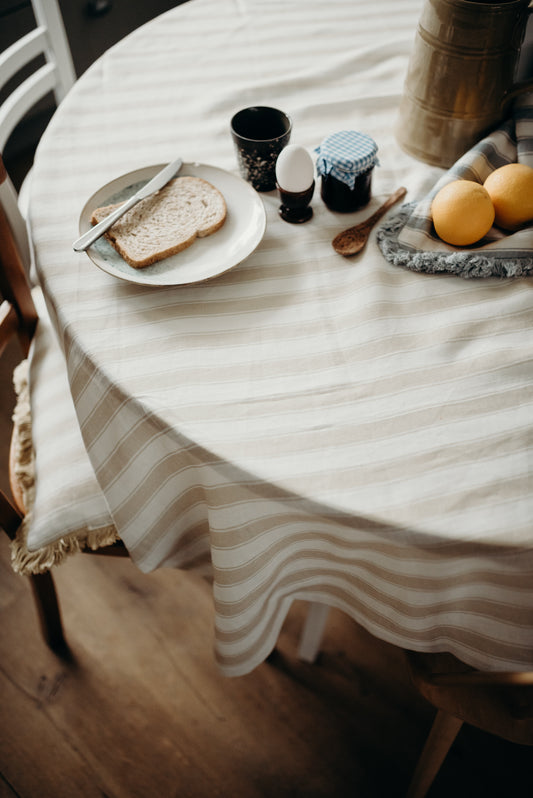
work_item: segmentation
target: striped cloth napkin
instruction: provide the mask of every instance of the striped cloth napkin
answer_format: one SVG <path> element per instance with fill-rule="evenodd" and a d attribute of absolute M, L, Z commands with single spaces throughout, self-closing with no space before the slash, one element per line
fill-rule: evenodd
<path fill-rule="evenodd" d="M 381 250 L 386 259 L 395 265 L 419 272 L 434 273 L 451 273 L 465 278 L 480 277 L 520 277 L 533 275 L 533 224 L 513 233 L 506 233 L 493 226 L 481 243 L 458 249 L 446 244 L 438 238 L 434 230 L 430 213 L 432 199 L 444 185 L 459 178 L 474 180 L 482 184 L 492 171 L 508 163 L 519 162 L 533 167 L 533 93 L 515 103 L 512 116 L 504 124 L 474 146 L 447 171 L 421 201 L 404 205 L 396 215 L 390 217 L 378 230 L 377 239 Z"/>

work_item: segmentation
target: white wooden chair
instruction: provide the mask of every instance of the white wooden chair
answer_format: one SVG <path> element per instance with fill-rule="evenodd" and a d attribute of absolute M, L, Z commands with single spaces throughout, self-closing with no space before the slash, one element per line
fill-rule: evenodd
<path fill-rule="evenodd" d="M 76 76 L 69 46 L 61 14 L 57 0 L 31 0 L 36 23 L 36 27 L 0 54 L 0 90 L 22 69 L 32 67 L 34 71 L 14 88 L 0 107 L 0 152 L 4 152 L 6 143 L 17 125 L 27 113 L 48 93 L 53 92 L 57 105 L 61 102 L 76 80 Z M 4 200 L 9 191 L 11 203 L 18 201 L 23 217 L 26 217 L 28 197 L 28 178 L 24 182 L 17 197 L 8 177 L 7 188 L 4 186 Z M 19 243 L 24 240 L 24 235 L 15 230 Z M 44 57 L 44 63 L 41 67 L 36 60 L 38 56 Z"/>
<path fill-rule="evenodd" d="M 18 336 L 24 359 L 14 372 L 17 393 L 9 468 L 11 497 L 0 491 L 0 525 L 11 539 L 12 561 L 15 570 L 30 577 L 44 637 L 50 647 L 58 652 L 66 649 L 51 570 L 69 555 L 81 552 L 127 556 L 127 551 L 118 536 L 83 443 L 69 386 L 64 356 L 47 314 L 45 303 L 40 287 L 31 288 L 10 220 L 19 216 L 19 230 L 26 233 L 16 203 L 6 211 L 3 206 L 3 188 L 7 175 L 0 155 L 0 357 L 11 338 Z"/>

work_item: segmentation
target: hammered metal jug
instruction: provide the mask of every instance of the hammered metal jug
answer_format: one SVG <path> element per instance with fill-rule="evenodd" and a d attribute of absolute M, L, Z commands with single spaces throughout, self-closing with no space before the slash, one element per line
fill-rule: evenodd
<path fill-rule="evenodd" d="M 509 112 L 512 101 L 519 93 L 533 89 L 533 79 L 515 84 L 515 76 L 530 9 L 530 0 L 501 0 L 497 2 L 470 0 L 426 0 L 419 22 L 407 72 L 396 132 L 397 140 L 405 151 L 430 164 L 448 168 L 474 144 L 502 121 Z"/>

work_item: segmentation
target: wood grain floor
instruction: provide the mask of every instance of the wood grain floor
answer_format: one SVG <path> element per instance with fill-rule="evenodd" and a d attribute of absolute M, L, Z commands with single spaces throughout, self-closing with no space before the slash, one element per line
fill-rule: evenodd
<path fill-rule="evenodd" d="M 305 607 L 294 603 L 272 657 L 248 676 L 230 680 L 219 673 L 212 655 L 212 607 L 209 584 L 192 575 L 166 569 L 144 576 L 128 561 L 81 555 L 55 570 L 72 657 L 67 663 L 56 658 L 41 642 L 28 583 L 10 569 L 7 539 L 0 534 L 0 798 L 212 798 L 393 798 L 402 796 L 434 713 L 410 686 L 401 651 L 373 638 L 340 613 L 332 612 L 319 662 L 311 666 L 297 661 L 296 649 Z M 520 748 L 464 726 L 428 798 L 530 798 L 533 794 L 533 749 Z M 4 445 L 10 408 L 8 367 L 0 372 L 0 442 Z M 0 470 L 0 482 L 5 485 L 5 471 Z"/>

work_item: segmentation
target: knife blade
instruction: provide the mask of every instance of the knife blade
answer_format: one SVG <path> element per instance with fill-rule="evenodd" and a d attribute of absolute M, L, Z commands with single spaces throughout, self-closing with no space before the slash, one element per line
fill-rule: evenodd
<path fill-rule="evenodd" d="M 154 193 L 168 183 L 179 171 L 183 163 L 182 159 L 178 158 L 165 167 L 129 199 L 109 215 L 103 220 L 94 226 L 73 243 L 73 248 L 75 252 L 80 252 L 84 251 L 106 232 L 110 227 L 130 209 L 140 201 Z"/>

